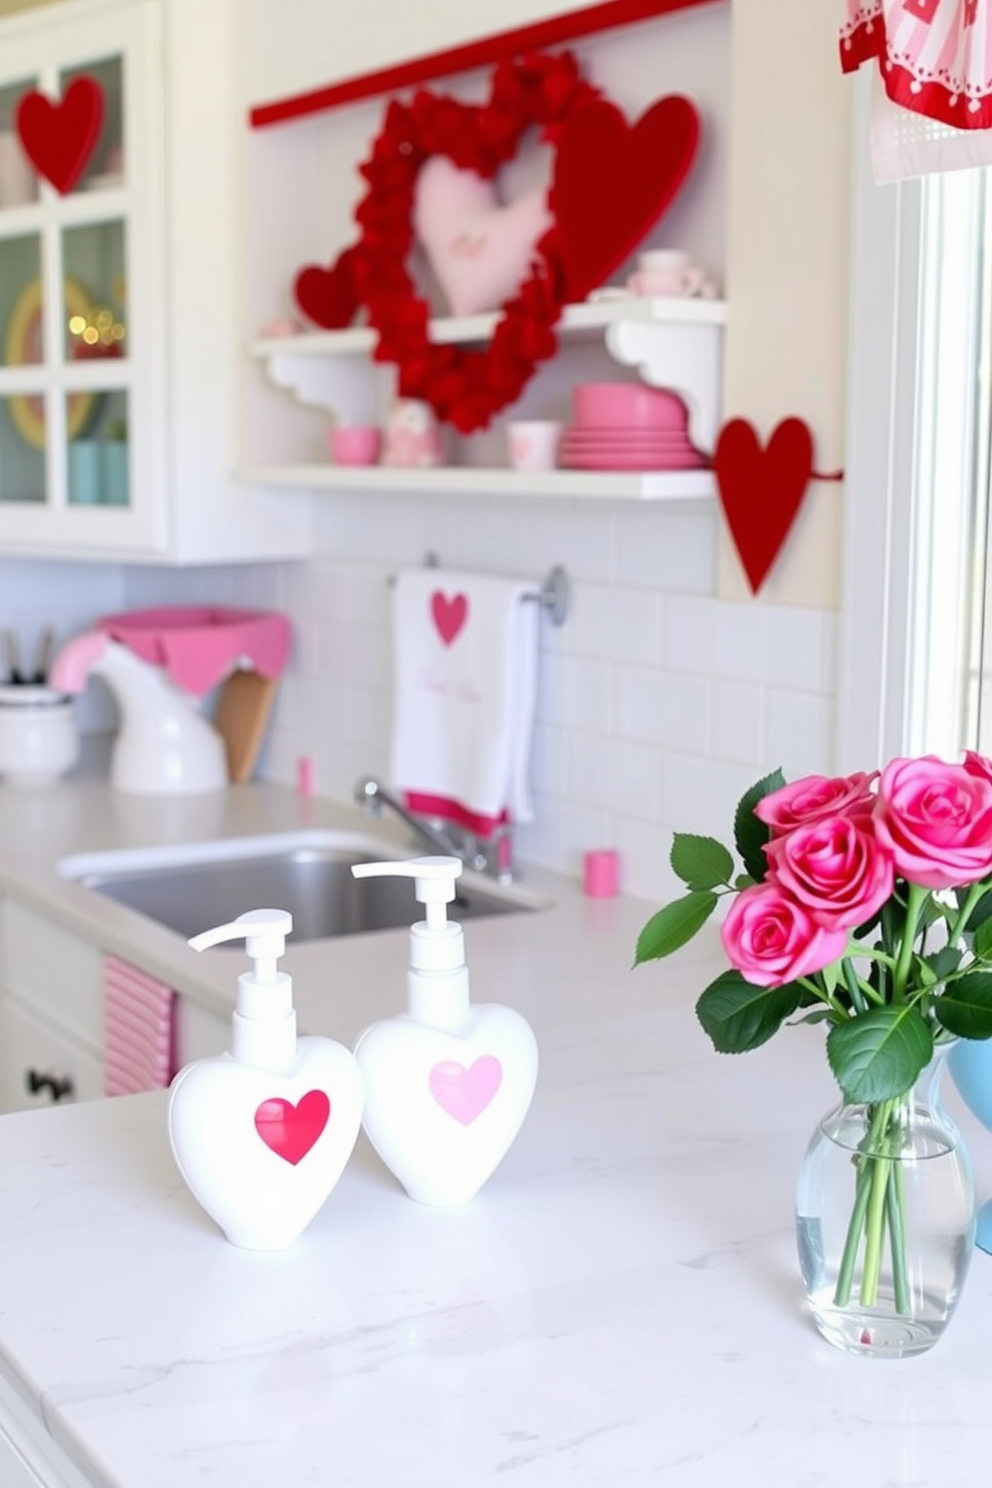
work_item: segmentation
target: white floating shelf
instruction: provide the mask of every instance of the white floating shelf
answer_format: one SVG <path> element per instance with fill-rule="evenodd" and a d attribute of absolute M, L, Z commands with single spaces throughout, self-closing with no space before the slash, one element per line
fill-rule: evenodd
<path fill-rule="evenodd" d="M 726 301 L 712 299 L 680 298 L 649 299 L 626 297 L 567 305 L 555 328 L 556 334 L 568 337 L 600 332 L 621 320 L 659 324 L 720 326 L 726 323 Z M 266 359 L 276 355 L 338 356 L 373 353 L 377 340 L 377 333 L 366 326 L 354 326 L 343 330 L 309 331 L 296 336 L 259 338 L 251 342 L 250 351 L 255 358 Z M 430 339 L 437 344 L 474 343 L 484 344 L 490 340 L 500 316 L 495 312 L 473 316 L 438 318 L 430 322 Z"/>
<path fill-rule="evenodd" d="M 526 500 L 535 497 L 606 502 L 662 502 L 695 501 L 715 496 L 713 473 L 707 469 L 640 473 L 620 472 L 590 472 L 560 469 L 538 472 L 523 472 L 506 468 L 447 467 L 425 468 L 310 466 L 251 466 L 240 471 L 240 478 L 248 484 L 318 490 L 458 498 L 462 501 L 496 496 Z"/>

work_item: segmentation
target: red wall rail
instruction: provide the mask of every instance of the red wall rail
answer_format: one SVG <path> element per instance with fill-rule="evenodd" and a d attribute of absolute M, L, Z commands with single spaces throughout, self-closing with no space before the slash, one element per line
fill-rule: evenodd
<path fill-rule="evenodd" d="M 704 4 L 725 3 L 729 0 L 605 0 L 596 4 L 416 58 L 379 70 L 348 78 L 323 88 L 254 107 L 248 117 L 253 128 L 263 128 L 450 75 L 492 65 L 501 60 L 673 12 Z"/>

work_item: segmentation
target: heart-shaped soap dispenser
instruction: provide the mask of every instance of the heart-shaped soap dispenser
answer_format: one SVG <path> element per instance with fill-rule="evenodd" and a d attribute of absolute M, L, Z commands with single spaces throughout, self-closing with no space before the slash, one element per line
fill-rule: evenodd
<path fill-rule="evenodd" d="M 343 1045 L 326 1037 L 297 1037 L 291 978 L 276 967 L 293 926 L 290 913 L 274 909 L 257 909 L 188 941 L 198 952 L 229 940 L 244 939 L 253 970 L 239 976 L 230 1053 L 185 1065 L 172 1082 L 168 1110 L 169 1136 L 175 1161 L 191 1192 L 234 1245 L 253 1250 L 282 1250 L 294 1242 L 324 1204 L 345 1168 L 361 1128 L 363 1081 L 355 1056 Z"/>
<path fill-rule="evenodd" d="M 435 1206 L 459 1206 L 469 1201 L 489 1178 L 517 1136 L 530 1106 L 538 1072 L 538 1049 L 533 1031 L 519 1012 L 500 1004 L 471 1004 L 462 927 L 447 920 L 447 904 L 454 900 L 462 864 L 456 857 L 438 856 L 352 866 L 355 877 L 394 875 L 414 878 L 416 898 L 425 905 L 425 919 L 411 926 L 407 1013 L 372 1025 L 359 1036 L 354 1052 L 365 1080 L 364 1128 L 377 1153 L 415 1201 Z"/>

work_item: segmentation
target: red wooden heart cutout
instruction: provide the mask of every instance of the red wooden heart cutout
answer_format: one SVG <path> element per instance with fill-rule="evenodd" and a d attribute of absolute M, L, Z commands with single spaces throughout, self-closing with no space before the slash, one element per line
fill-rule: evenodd
<path fill-rule="evenodd" d="M 783 545 L 797 515 L 813 471 L 813 439 L 809 428 L 802 419 L 792 417 L 779 422 L 764 449 L 752 424 L 741 418 L 730 420 L 720 431 L 714 458 L 714 469 L 724 515 L 753 593 L 757 592 Z"/>
<path fill-rule="evenodd" d="M 435 626 L 445 645 L 451 645 L 462 629 L 468 617 L 468 600 L 464 594 L 459 594 L 450 599 L 440 591 L 435 591 L 431 599 L 431 611 Z"/>
<path fill-rule="evenodd" d="M 99 136 L 104 116 L 104 93 L 98 79 L 83 75 L 72 79 L 60 103 L 37 91 L 28 92 L 18 100 L 15 115 L 16 129 L 25 152 L 35 169 L 61 193 L 70 191 L 85 171 Z"/>
<path fill-rule="evenodd" d="M 330 1102 L 326 1092 L 314 1089 L 304 1095 L 296 1106 L 280 1097 L 264 1100 L 257 1108 L 254 1119 L 256 1129 L 261 1139 L 276 1155 L 295 1166 L 311 1149 L 324 1131 L 330 1116 Z"/>
<path fill-rule="evenodd" d="M 339 329 L 349 327 L 357 312 L 360 304 L 353 271 L 355 248 L 346 248 L 329 268 L 311 265 L 300 270 L 294 281 L 293 290 L 297 304 L 308 318 L 325 329 Z"/>
<path fill-rule="evenodd" d="M 697 152 L 700 130 L 699 115 L 689 99 L 675 94 L 657 101 L 630 127 L 620 109 L 606 100 L 597 100 L 585 106 L 564 124 L 555 159 L 551 204 L 558 225 L 569 298 L 578 301 L 603 282 L 626 259 L 670 205 L 685 181 Z"/>

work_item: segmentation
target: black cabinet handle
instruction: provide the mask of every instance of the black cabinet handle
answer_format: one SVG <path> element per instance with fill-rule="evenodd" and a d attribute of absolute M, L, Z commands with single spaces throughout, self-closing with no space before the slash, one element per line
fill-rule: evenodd
<path fill-rule="evenodd" d="M 30 1067 L 26 1072 L 25 1079 L 26 1087 L 30 1094 L 36 1094 L 46 1090 L 50 1095 L 54 1103 L 64 1098 L 71 1098 L 74 1094 L 74 1086 L 71 1078 L 67 1076 L 61 1077 L 46 1073 L 41 1073 Z"/>

